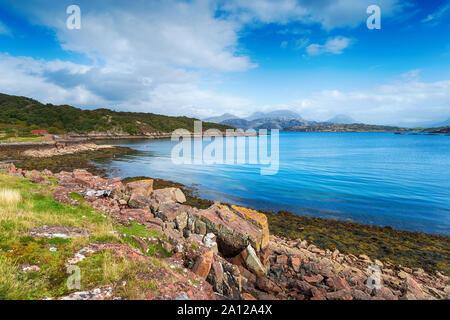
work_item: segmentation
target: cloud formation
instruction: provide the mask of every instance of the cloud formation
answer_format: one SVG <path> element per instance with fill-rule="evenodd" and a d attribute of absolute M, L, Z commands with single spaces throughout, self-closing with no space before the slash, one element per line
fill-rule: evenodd
<path fill-rule="evenodd" d="M 306 47 L 306 51 L 308 55 L 313 56 L 329 53 L 332 54 L 342 54 L 344 49 L 350 46 L 352 42 L 352 40 L 348 38 L 339 36 L 333 38 L 329 38 L 324 44 L 312 44 Z"/>
<path fill-rule="evenodd" d="M 385 85 L 376 86 L 368 90 L 361 90 L 346 92 L 335 90 L 326 90 L 314 93 L 307 97 L 296 102 L 297 111 L 309 119 L 326 120 L 337 114 L 346 114 L 361 122 L 372 124 L 396 124 L 400 118 L 403 122 L 413 124 L 419 122 L 432 121 L 436 119 L 446 119 L 450 116 L 449 112 L 450 92 L 450 80 L 431 82 L 423 82 L 418 77 L 416 69 L 401 77 L 401 79 Z"/>
<path fill-rule="evenodd" d="M 0 22 L 0 35 L 12 36 L 12 32 L 11 31 L 1 20 Z"/>
<path fill-rule="evenodd" d="M 450 13 L 450 4 L 446 4 L 442 6 L 439 9 L 432 13 L 422 20 L 422 23 L 426 24 L 433 27 L 436 26 L 441 23 L 443 19 L 446 15 Z"/>

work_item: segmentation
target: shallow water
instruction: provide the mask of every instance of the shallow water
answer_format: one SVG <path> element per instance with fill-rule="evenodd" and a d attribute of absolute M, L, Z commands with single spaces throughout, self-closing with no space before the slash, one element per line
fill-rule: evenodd
<path fill-rule="evenodd" d="M 380 225 L 389 225 L 399 229 L 450 235 L 450 136 L 440 135 L 396 135 L 392 133 L 280 133 L 279 148 L 279 172 L 275 175 L 260 176 L 260 165 L 176 165 L 171 162 L 171 151 L 176 143 L 169 140 L 127 140 L 109 141 L 107 142 L 144 151 L 138 155 L 120 157 L 107 164 L 116 176 L 124 177 L 135 176 L 147 176 L 175 181 L 188 185 L 196 185 L 202 197 L 214 200 L 262 209 L 285 210 L 300 214 Z"/>

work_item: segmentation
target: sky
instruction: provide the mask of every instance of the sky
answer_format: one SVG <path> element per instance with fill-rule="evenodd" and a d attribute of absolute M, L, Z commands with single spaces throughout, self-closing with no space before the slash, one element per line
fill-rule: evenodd
<path fill-rule="evenodd" d="M 202 118 L 229 113 L 244 117 L 256 111 L 294 110 L 307 120 L 325 121 L 334 116 L 344 114 L 362 122 L 374 124 L 411 124 L 443 121 L 450 118 L 450 0 L 254 0 L 195 0 L 189 1 L 153 0 L 69 0 L 0 0 L 0 92 L 30 97 L 45 103 L 68 104 L 87 109 L 106 107 L 116 110 L 192 116 Z M 81 29 L 67 28 L 67 8 L 75 3 L 81 10 Z M 366 22 L 370 15 L 366 9 L 371 5 L 377 5 L 381 11 L 381 29 L 369 29 Z"/>

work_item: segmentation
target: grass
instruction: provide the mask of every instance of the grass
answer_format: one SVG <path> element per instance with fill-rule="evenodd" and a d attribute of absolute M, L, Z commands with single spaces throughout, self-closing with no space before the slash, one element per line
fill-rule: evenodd
<path fill-rule="evenodd" d="M 38 142 L 45 142 L 45 139 L 42 137 L 10 137 L 1 141 L 4 143 L 17 143 Z"/>
<path fill-rule="evenodd" d="M 17 190 L 5 189 L 1 189 L 0 192 L 0 202 L 4 203 L 10 206 L 12 206 L 20 202 L 21 200 L 21 195 Z"/>
<path fill-rule="evenodd" d="M 67 260 L 73 257 L 76 252 L 90 243 L 99 241 L 126 244 L 139 248 L 138 244 L 132 239 L 131 234 L 140 237 L 162 237 L 159 233 L 136 224 L 129 227 L 118 226 L 112 223 L 110 218 L 91 208 L 82 204 L 73 207 L 55 202 L 52 198 L 51 187 L 35 185 L 27 179 L 6 176 L 0 174 L 0 299 L 40 299 L 46 297 L 60 297 L 79 290 L 69 290 L 65 284 L 69 275 L 65 265 Z M 143 263 L 138 266 L 132 261 L 112 256 L 106 252 L 101 252 L 79 263 L 82 273 L 82 286 L 80 290 L 87 290 L 105 284 L 114 285 L 123 278 L 129 284 L 119 291 L 127 297 L 136 297 L 142 288 L 150 284 L 141 284 L 133 280 L 134 272 L 150 268 L 148 264 Z M 44 225 L 61 225 L 74 227 L 87 228 L 93 233 L 88 237 L 77 237 L 69 239 L 55 238 L 51 239 L 30 237 L 27 232 L 32 229 Z M 18 267 L 23 263 L 40 266 L 40 273 L 22 273 Z M 146 254 L 149 256 L 162 254 L 168 256 L 168 252 L 154 245 Z M 122 238 L 118 235 L 125 233 L 127 237 Z M 50 247 L 56 247 L 57 251 L 51 251 Z"/>

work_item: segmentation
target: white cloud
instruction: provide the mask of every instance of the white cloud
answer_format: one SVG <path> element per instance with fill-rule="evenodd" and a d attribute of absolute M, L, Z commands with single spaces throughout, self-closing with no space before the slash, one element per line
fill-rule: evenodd
<path fill-rule="evenodd" d="M 9 27 L 7 27 L 1 20 L 0 23 L 0 35 L 12 36 L 12 33 Z"/>
<path fill-rule="evenodd" d="M 286 24 L 294 22 L 301 22 L 306 24 L 317 23 L 327 30 L 342 27 L 355 27 L 362 23 L 367 19 L 366 10 L 368 6 L 374 4 L 373 0 L 284 0 L 261 0 L 257 1 L 239 0 L 222 0 L 222 9 L 227 12 L 232 12 L 236 19 L 244 23 L 277 23 Z M 409 4 L 405 1 L 391 0 L 379 0 L 375 2 L 381 7 L 383 18 L 391 17 L 402 11 L 403 8 Z"/>
<path fill-rule="evenodd" d="M 367 90 L 344 92 L 337 90 L 326 90 L 314 93 L 307 97 L 296 102 L 298 112 L 306 118 L 324 121 L 336 114 L 346 114 L 361 122 L 373 124 L 391 124 L 400 122 L 411 123 L 417 122 L 434 121 L 439 119 L 444 120 L 450 117 L 450 80 L 431 82 L 423 82 L 418 79 L 414 70 L 410 75 L 414 77 L 403 77 L 399 80 L 389 84 L 377 86 Z"/>
<path fill-rule="evenodd" d="M 450 12 L 450 4 L 445 4 L 447 5 L 444 5 L 434 12 L 430 14 L 425 18 L 422 21 L 422 22 L 431 26 L 436 26 L 440 23 L 441 23 L 446 14 Z"/>
<path fill-rule="evenodd" d="M 306 47 L 306 51 L 308 55 L 313 56 L 319 55 L 327 53 L 334 54 L 342 54 L 344 49 L 350 46 L 352 42 L 352 40 L 348 38 L 339 36 L 333 38 L 329 38 L 324 44 L 312 44 Z"/>

